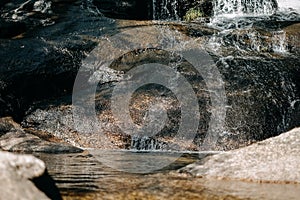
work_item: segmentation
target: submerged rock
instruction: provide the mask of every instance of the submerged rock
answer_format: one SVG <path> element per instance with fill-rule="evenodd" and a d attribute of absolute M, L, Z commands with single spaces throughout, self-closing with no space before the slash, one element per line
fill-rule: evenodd
<path fill-rule="evenodd" d="M 225 179 L 236 179 L 248 181 L 280 183 L 300 183 L 300 168 L 299 170 L 300 162 L 300 128 L 296 128 L 288 132 L 284 133 L 279 136 L 262 141 L 247 147 L 236 150 L 218 154 L 207 158 L 199 163 L 192 164 L 180 170 L 182 172 L 186 172 L 199 177 L 211 177 Z"/>
<path fill-rule="evenodd" d="M 46 168 L 44 162 L 32 156 L 28 155 L 17 155 L 10 153 L 0 151 L 0 176 L 1 180 L 0 185 L 0 189 L 1 197 L 5 197 L 5 199 L 17 200 L 21 199 L 28 200 L 41 200 L 52 199 L 58 200 L 62 199 L 56 186 L 53 180 L 47 173 Z"/>

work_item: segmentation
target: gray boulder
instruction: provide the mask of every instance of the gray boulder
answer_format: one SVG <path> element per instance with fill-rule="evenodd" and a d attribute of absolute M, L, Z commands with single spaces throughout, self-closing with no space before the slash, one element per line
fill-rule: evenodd
<path fill-rule="evenodd" d="M 0 176 L 1 180 L 0 185 L 0 189 L 1 197 L 5 197 L 5 199 L 16 200 L 36 200 L 57 199 L 61 199 L 60 195 L 57 189 L 54 184 L 53 180 L 47 175 L 46 168 L 44 162 L 30 155 L 15 155 L 11 153 L 5 152 L 0 152 Z M 41 179 L 45 180 L 49 180 L 51 182 L 45 182 L 44 185 L 38 185 L 35 183 L 42 183 Z M 45 189 L 45 185 L 50 190 L 42 192 L 43 188 Z M 41 190 L 37 189 L 40 188 Z"/>
<path fill-rule="evenodd" d="M 206 177 L 211 177 L 223 179 L 234 179 L 258 182 L 290 183 L 300 183 L 300 128 L 296 128 L 279 136 L 265 140 L 244 148 L 231 151 L 212 156 L 199 163 L 192 164 L 180 170 L 182 172 L 186 172 L 199 177 L 205 176 Z"/>

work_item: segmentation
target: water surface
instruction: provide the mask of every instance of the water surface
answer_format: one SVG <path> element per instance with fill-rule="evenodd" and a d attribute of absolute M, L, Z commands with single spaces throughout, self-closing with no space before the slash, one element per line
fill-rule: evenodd
<path fill-rule="evenodd" d="M 151 173 L 143 174 L 132 174 L 116 170 L 105 165 L 100 162 L 87 152 L 80 154 L 38 154 L 37 156 L 46 162 L 49 173 L 55 180 L 62 194 L 64 199 L 156 199 L 236 199 L 255 199 L 259 200 L 284 199 L 299 199 L 300 193 L 300 185 L 265 184 L 253 183 L 236 181 L 208 179 L 204 178 L 197 178 L 184 174 L 177 173 L 177 169 L 188 164 L 198 161 L 208 155 L 206 152 L 198 153 L 192 153 L 185 152 L 177 161 L 162 169 Z M 121 151 L 103 151 L 103 156 L 109 159 L 115 160 L 116 155 L 120 157 L 124 165 L 128 165 L 136 154 L 143 154 L 150 159 L 156 157 L 157 160 L 162 159 L 171 159 L 177 152 L 143 152 Z M 129 166 L 139 168 L 141 166 L 133 166 Z"/>

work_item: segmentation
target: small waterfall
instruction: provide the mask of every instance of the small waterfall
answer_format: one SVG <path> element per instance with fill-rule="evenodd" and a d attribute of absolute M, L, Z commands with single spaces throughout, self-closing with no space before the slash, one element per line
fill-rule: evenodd
<path fill-rule="evenodd" d="M 178 0 L 153 0 L 153 19 L 156 20 L 179 20 L 180 18 L 178 14 Z"/>
<path fill-rule="evenodd" d="M 272 37 L 272 49 L 274 52 L 281 53 L 287 53 L 287 49 L 286 34 L 285 32 L 281 30 L 282 31 L 278 31 L 271 33 L 273 34 Z"/>
<path fill-rule="evenodd" d="M 243 16 L 254 16 L 265 15 L 269 15 L 273 14 L 276 10 L 277 8 L 277 4 L 276 0 L 215 0 L 214 3 L 214 16 L 226 16 L 230 17 Z"/>
<path fill-rule="evenodd" d="M 275 0 L 215 0 L 213 5 L 214 15 L 211 20 L 210 25 L 221 30 L 221 31 L 212 37 L 209 42 L 209 47 L 218 51 L 222 46 L 225 47 L 229 44 L 242 51 L 250 51 L 262 53 L 267 52 L 284 54 L 288 52 L 286 34 L 283 30 L 274 29 L 269 31 L 257 30 L 253 24 L 260 21 L 267 26 L 267 21 L 274 18 L 282 8 L 278 7 L 282 5 Z M 280 2 L 285 0 L 279 0 Z"/>
<path fill-rule="evenodd" d="M 152 150 L 165 150 L 167 146 L 167 144 L 161 141 L 158 141 L 157 139 L 146 136 L 132 136 L 131 141 L 130 149 L 133 150 L 145 151 Z"/>
<path fill-rule="evenodd" d="M 292 9 L 298 12 L 300 12 L 300 4 L 299 0 L 277 0 L 278 4 L 279 11 L 280 10 L 287 10 Z"/>

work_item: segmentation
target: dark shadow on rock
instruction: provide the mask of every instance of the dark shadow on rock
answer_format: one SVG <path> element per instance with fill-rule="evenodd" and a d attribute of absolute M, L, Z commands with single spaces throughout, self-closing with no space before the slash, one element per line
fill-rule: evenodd
<path fill-rule="evenodd" d="M 49 174 L 48 174 L 47 169 L 44 174 L 41 176 L 35 178 L 31 180 L 35 185 L 38 189 L 45 193 L 50 199 L 55 200 L 62 200 L 62 198 L 60 194 L 59 190 L 55 184 L 55 182 L 52 178 Z"/>
<path fill-rule="evenodd" d="M 73 85 L 77 72 L 81 65 L 81 61 L 85 58 L 86 54 L 92 50 L 97 44 L 94 39 L 99 37 L 104 33 L 103 29 L 114 29 L 115 25 L 113 21 L 104 17 L 90 4 L 85 1 L 74 1 L 70 0 L 59 1 L 57 0 L 52 2 L 49 12 L 45 13 L 33 10 L 32 2 L 22 1 L 13 1 L 12 3 L 5 5 L 0 14 L 5 16 L 0 23 L 0 37 L 10 38 L 19 34 L 25 31 L 20 38 L 14 40 L 8 39 L 0 39 L 0 116 L 11 116 L 17 121 L 21 121 L 25 113 L 33 102 L 48 99 L 54 99 L 61 96 L 72 94 Z M 15 9 L 19 9 L 20 19 L 13 20 L 13 14 Z M 53 20 L 48 24 L 43 24 L 44 20 Z M 1 29 L 1 24 L 9 27 L 5 29 Z M 24 31 L 24 23 L 27 27 Z M 23 2 L 27 5 L 22 6 Z"/>
<path fill-rule="evenodd" d="M 1 19 L 0 20 L 0 38 L 11 38 L 25 32 L 26 31 L 26 27 L 25 23 L 19 22 L 7 22 Z"/>

